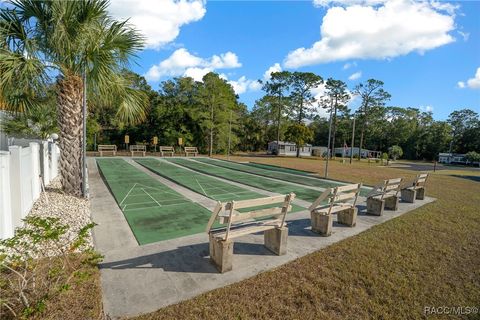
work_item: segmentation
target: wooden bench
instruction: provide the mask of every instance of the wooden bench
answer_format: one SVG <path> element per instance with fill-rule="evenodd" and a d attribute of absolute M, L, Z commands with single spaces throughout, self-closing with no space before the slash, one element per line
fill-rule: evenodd
<path fill-rule="evenodd" d="M 279 256 L 286 254 L 288 231 L 285 221 L 286 215 L 291 209 L 291 204 L 296 194 L 290 193 L 290 194 L 256 199 L 237 201 L 232 201 L 224 203 L 218 202 L 213 211 L 205 231 L 209 234 L 209 246 L 210 258 L 220 272 L 223 273 L 232 270 L 233 250 L 233 240 L 242 236 L 259 232 L 264 232 L 264 246 Z M 258 206 L 271 205 L 276 204 L 280 205 L 264 209 L 259 209 Z M 251 208 L 251 211 L 241 213 L 236 210 Z M 214 229 L 213 225 L 217 220 L 222 226 Z M 260 218 L 262 220 L 254 220 Z"/>
<path fill-rule="evenodd" d="M 403 201 L 410 203 L 414 203 L 415 200 L 423 200 L 425 196 L 425 187 L 428 176 L 428 173 L 422 173 L 417 175 L 415 179 L 411 183 L 407 183 L 407 187 L 401 189 L 401 197 Z"/>
<path fill-rule="evenodd" d="M 117 147 L 116 145 L 98 145 L 98 150 L 100 154 L 100 157 L 102 157 L 104 152 L 112 152 L 112 155 L 116 157 Z"/>
<path fill-rule="evenodd" d="M 170 154 L 173 158 L 175 151 L 173 146 L 160 146 L 160 152 L 162 157 L 166 156 L 164 155 L 166 154 Z"/>
<path fill-rule="evenodd" d="M 130 148 L 131 156 L 133 157 L 136 151 L 137 152 L 141 152 L 143 157 L 145 157 L 146 153 L 146 145 L 131 145 Z"/>
<path fill-rule="evenodd" d="M 362 183 L 328 188 L 315 200 L 309 208 L 311 215 L 311 219 L 312 231 L 318 233 L 323 236 L 330 236 L 332 231 L 333 223 L 333 214 L 337 214 L 339 223 L 352 227 L 356 225 L 357 214 L 358 210 L 356 204 Z M 327 203 L 322 205 L 325 200 Z"/>
<path fill-rule="evenodd" d="M 394 210 L 394 211 L 398 209 L 399 198 L 398 194 L 399 194 L 401 188 L 402 178 L 393 179 L 385 180 L 380 184 L 374 187 L 371 192 L 367 196 L 367 214 L 381 216 L 385 209 Z"/>
<path fill-rule="evenodd" d="M 193 154 L 193 156 L 197 156 L 198 152 L 198 151 L 197 147 L 184 147 L 185 156 L 187 157 L 190 155 L 188 154 Z"/>

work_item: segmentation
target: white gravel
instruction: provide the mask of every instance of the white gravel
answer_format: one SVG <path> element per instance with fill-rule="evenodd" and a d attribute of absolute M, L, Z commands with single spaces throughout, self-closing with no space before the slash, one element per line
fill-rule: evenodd
<path fill-rule="evenodd" d="M 91 222 L 90 213 L 90 206 L 88 200 L 79 198 L 65 194 L 61 189 L 61 184 L 59 178 L 55 178 L 46 188 L 46 192 L 42 192 L 39 198 L 34 204 L 28 216 L 52 217 L 59 218 L 59 222 L 64 225 L 68 225 L 69 227 L 65 234 L 61 237 L 59 242 L 54 244 L 50 243 L 43 246 L 35 245 L 33 251 L 25 253 L 33 257 L 42 257 L 59 255 L 62 251 L 67 252 L 69 247 L 77 235 L 79 230 L 86 225 Z M 93 247 L 93 242 L 91 233 L 88 234 L 86 246 Z"/>
<path fill-rule="evenodd" d="M 59 178 L 55 178 L 46 188 L 46 192 L 42 192 L 40 198 L 35 202 L 29 215 L 45 217 L 52 217 L 59 218 L 61 223 L 71 226 L 62 240 L 67 244 L 71 242 L 75 237 L 78 231 L 87 224 L 91 222 L 90 213 L 90 205 L 88 199 L 83 199 L 65 194 L 61 189 L 61 184 Z M 88 239 L 89 245 L 93 245 L 91 234 Z"/>

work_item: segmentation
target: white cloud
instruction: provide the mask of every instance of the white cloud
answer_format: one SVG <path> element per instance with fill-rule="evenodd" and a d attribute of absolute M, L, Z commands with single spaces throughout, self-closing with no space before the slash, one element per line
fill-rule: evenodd
<path fill-rule="evenodd" d="M 352 67 L 356 67 L 357 65 L 357 63 L 355 62 L 351 62 L 353 63 L 348 63 L 344 64 L 343 69 L 344 70 L 346 70 Z"/>
<path fill-rule="evenodd" d="M 426 106 L 420 106 L 419 109 L 424 112 L 433 112 L 434 109 L 433 106 L 428 105 Z"/>
<path fill-rule="evenodd" d="M 278 72 L 282 71 L 282 69 L 279 63 L 276 63 L 270 67 L 265 72 L 263 76 L 263 80 L 266 81 L 268 81 L 270 79 L 271 75 L 271 73 Z"/>
<path fill-rule="evenodd" d="M 470 34 L 471 33 L 466 32 L 458 31 L 457 30 L 458 34 L 460 34 L 465 42 L 468 41 Z"/>
<path fill-rule="evenodd" d="M 471 89 L 480 89 L 480 67 L 477 69 L 474 77 L 469 79 L 465 82 L 463 81 L 459 81 L 457 84 L 459 88 L 463 88 L 462 89 L 467 87 Z"/>
<path fill-rule="evenodd" d="M 181 48 L 172 53 L 172 55 L 158 64 L 151 67 L 145 75 L 145 78 L 150 81 L 159 81 L 162 77 L 169 76 L 189 76 L 198 81 L 200 81 L 204 75 L 217 69 L 228 69 L 241 67 L 241 65 L 236 54 L 231 52 L 213 56 L 209 59 L 205 59 L 192 54 L 186 48 Z"/>
<path fill-rule="evenodd" d="M 362 72 L 360 71 L 358 72 L 356 72 L 349 76 L 348 79 L 352 81 L 355 80 L 359 79 L 362 75 Z"/>
<path fill-rule="evenodd" d="M 178 35 L 182 26 L 202 19 L 206 12 L 205 1 L 201 0 L 181 0 L 177 1 L 173 0 L 112 0 L 108 9 L 115 18 L 124 20 L 127 19 L 146 37 L 146 48 L 154 49 L 158 49 L 162 46 L 174 40 Z"/>
<path fill-rule="evenodd" d="M 237 80 L 229 80 L 227 81 L 233 88 L 236 94 L 240 95 L 248 91 L 257 91 L 261 89 L 261 87 L 260 83 L 256 80 L 247 79 L 244 75 Z"/>
<path fill-rule="evenodd" d="M 449 33 L 455 29 L 455 7 L 432 2 L 416 2 L 405 0 L 393 0 L 388 2 L 374 1 L 375 6 L 369 1 L 353 1 L 354 5 L 345 7 L 338 6 L 330 7 L 323 19 L 321 27 L 321 39 L 308 48 L 299 48 L 289 53 L 284 62 L 285 66 L 290 68 L 351 59 L 385 59 L 407 54 L 411 52 L 417 52 L 421 54 L 428 50 L 456 41 Z M 319 5 L 327 4 L 332 2 L 319 0 L 315 2 Z"/>

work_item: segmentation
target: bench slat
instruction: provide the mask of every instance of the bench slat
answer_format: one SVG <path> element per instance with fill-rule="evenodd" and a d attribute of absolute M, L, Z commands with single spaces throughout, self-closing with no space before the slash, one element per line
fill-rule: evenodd
<path fill-rule="evenodd" d="M 351 193 L 346 193 L 338 195 L 335 197 L 334 202 L 336 202 L 351 199 L 355 198 L 357 195 L 356 191 Z"/>
<path fill-rule="evenodd" d="M 254 199 L 237 201 L 235 203 L 235 209 L 239 209 L 258 206 L 271 204 L 284 202 L 285 200 L 285 195 L 281 195 L 279 196 L 273 196 L 271 197 Z M 229 209 L 228 207 L 225 209 Z"/>
<path fill-rule="evenodd" d="M 280 227 L 282 221 L 278 219 L 276 220 L 270 220 L 266 222 L 262 222 L 251 225 L 241 225 L 237 227 L 230 229 L 228 233 L 228 238 L 231 239 L 246 235 L 268 230 Z M 215 238 L 222 238 L 222 239 L 226 237 L 227 233 L 226 231 L 219 231 L 213 230 L 212 233 Z M 219 229 L 222 230 L 224 229 Z"/>
<path fill-rule="evenodd" d="M 279 207 L 274 207 L 276 208 L 271 208 L 258 210 L 250 211 L 251 212 L 237 214 L 232 216 L 232 222 L 242 221 L 250 219 L 258 218 L 266 216 L 275 216 L 282 215 L 283 213 L 283 208 Z M 289 211 L 291 210 L 291 206 L 290 206 L 286 209 Z"/>

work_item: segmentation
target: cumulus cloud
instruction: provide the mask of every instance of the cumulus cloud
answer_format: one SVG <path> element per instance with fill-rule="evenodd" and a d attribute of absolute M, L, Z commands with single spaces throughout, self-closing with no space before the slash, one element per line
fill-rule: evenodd
<path fill-rule="evenodd" d="M 355 80 L 359 79 L 362 75 L 362 72 L 356 72 L 354 73 L 347 78 L 352 81 Z"/>
<path fill-rule="evenodd" d="M 145 75 L 145 78 L 150 81 L 158 81 L 163 77 L 185 76 L 189 76 L 198 81 L 202 79 L 204 75 L 217 69 L 228 69 L 241 67 L 241 65 L 236 54 L 231 52 L 224 53 L 219 55 L 215 55 L 207 59 L 202 58 L 192 54 L 186 48 L 181 48 L 172 53 L 172 55 L 158 64 L 151 67 Z"/>
<path fill-rule="evenodd" d="M 343 69 L 344 70 L 346 70 L 352 67 L 358 66 L 357 65 L 357 63 L 355 62 L 351 62 L 353 63 L 348 63 L 344 64 Z"/>
<path fill-rule="evenodd" d="M 124 20 L 127 19 L 146 37 L 146 48 L 157 49 L 174 40 L 178 35 L 182 26 L 202 19 L 206 12 L 205 1 L 201 0 L 155 0 L 112 0 L 108 9 L 115 18 Z"/>
<path fill-rule="evenodd" d="M 227 80 L 227 81 L 233 88 L 236 94 L 240 95 L 248 91 L 257 91 L 261 89 L 261 87 L 260 83 L 256 80 L 247 79 L 244 75 L 237 80 Z"/>
<path fill-rule="evenodd" d="M 464 81 L 460 81 L 457 83 L 458 87 L 463 89 L 464 88 L 476 89 L 480 89 L 480 67 L 477 69 L 474 77 L 469 79 L 465 82 Z"/>
<path fill-rule="evenodd" d="M 279 63 L 275 63 L 275 64 L 268 68 L 265 72 L 263 76 L 263 80 L 266 81 L 268 81 L 270 78 L 271 77 L 271 73 L 278 72 L 282 71 L 282 69 Z"/>
<path fill-rule="evenodd" d="M 353 1 L 341 2 L 354 5 L 344 7 L 333 1 L 334 6 L 329 7 L 321 26 L 321 39 L 308 48 L 299 48 L 289 53 L 284 62 L 285 67 L 296 68 L 309 65 L 352 59 L 386 59 L 407 54 L 411 52 L 417 52 L 421 54 L 427 51 L 455 41 L 454 37 L 450 34 L 455 28 L 455 6 L 433 2 L 415 2 L 406 0 L 378 1 Z M 318 0 L 316 5 L 329 5 L 333 2 Z"/>

